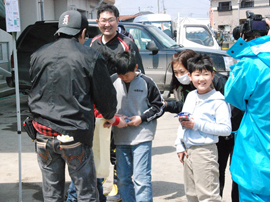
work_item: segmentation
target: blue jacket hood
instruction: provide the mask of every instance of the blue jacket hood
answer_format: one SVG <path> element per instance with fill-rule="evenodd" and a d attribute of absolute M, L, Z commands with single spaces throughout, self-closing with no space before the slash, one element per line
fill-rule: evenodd
<path fill-rule="evenodd" d="M 255 39 L 248 42 L 244 41 L 244 39 L 240 38 L 237 41 L 227 52 L 227 54 L 236 59 L 240 59 L 244 57 L 255 57 L 257 56 L 265 65 L 270 66 L 270 58 L 268 52 L 269 54 L 270 48 L 270 35 L 265 35 L 267 36 L 260 37 Z"/>

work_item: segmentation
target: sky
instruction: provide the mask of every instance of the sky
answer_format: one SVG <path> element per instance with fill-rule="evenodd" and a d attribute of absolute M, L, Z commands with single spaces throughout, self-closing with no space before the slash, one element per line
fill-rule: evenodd
<path fill-rule="evenodd" d="M 156 2 L 159 2 L 159 8 L 160 14 L 163 10 L 164 7 L 165 9 L 166 14 L 170 14 L 172 17 L 172 19 L 176 19 L 179 11 L 181 17 L 187 17 L 185 16 L 196 18 L 208 18 L 208 14 L 210 2 L 209 0 L 115 0 L 115 6 L 119 9 L 120 13 L 120 15 L 130 15 L 138 13 L 140 11 L 150 11 L 154 13 L 158 13 L 158 3 Z"/>

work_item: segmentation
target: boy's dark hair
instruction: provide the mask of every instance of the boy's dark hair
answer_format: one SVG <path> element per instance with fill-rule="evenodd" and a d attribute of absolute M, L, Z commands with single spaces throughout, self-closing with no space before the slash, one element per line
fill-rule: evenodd
<path fill-rule="evenodd" d="M 117 63 L 116 66 L 116 70 L 117 74 L 123 75 L 129 72 L 134 72 L 136 65 L 136 61 L 134 53 L 133 53 L 130 51 L 123 51 L 125 52 L 121 52 L 116 55 L 115 59 Z"/>
<path fill-rule="evenodd" d="M 108 11 L 114 13 L 115 17 L 118 18 L 119 16 L 119 10 L 113 5 L 107 4 L 103 4 L 105 5 L 101 5 L 98 9 L 97 14 L 97 19 L 101 18 L 100 17 L 100 14 L 103 12 Z"/>
<path fill-rule="evenodd" d="M 188 58 L 187 64 L 188 62 L 187 68 L 191 75 L 194 71 L 198 70 L 200 71 L 204 70 L 207 70 L 211 72 L 211 73 L 214 72 L 213 64 L 210 57 L 204 54 L 199 54 L 195 56 L 189 59 Z"/>
<path fill-rule="evenodd" d="M 134 53 L 129 51 L 126 51 L 115 54 L 111 51 L 107 49 L 103 49 L 102 52 L 102 54 L 104 58 L 107 62 L 110 74 L 115 73 L 115 72 L 120 75 L 123 75 L 129 72 L 133 72 L 135 69 L 136 65 L 136 61 Z"/>

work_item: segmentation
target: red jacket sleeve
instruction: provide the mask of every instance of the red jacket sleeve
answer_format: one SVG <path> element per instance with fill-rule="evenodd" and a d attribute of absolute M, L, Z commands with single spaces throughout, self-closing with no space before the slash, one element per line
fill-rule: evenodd
<path fill-rule="evenodd" d="M 97 118 L 103 118 L 102 114 L 100 113 L 99 112 L 96 108 L 94 104 L 94 116 Z M 115 118 L 115 123 L 114 121 L 113 125 L 118 125 L 120 121 L 120 118 L 118 116 L 114 116 Z"/>

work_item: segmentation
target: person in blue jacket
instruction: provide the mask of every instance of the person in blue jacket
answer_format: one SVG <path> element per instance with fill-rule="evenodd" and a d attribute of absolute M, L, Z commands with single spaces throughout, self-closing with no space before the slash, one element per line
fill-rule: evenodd
<path fill-rule="evenodd" d="M 250 202 L 259 201 L 270 201 L 270 114 L 270 47 L 270 38 L 269 34 L 246 42 L 243 38 L 239 38 L 237 42 L 226 52 L 231 56 L 240 61 L 231 67 L 231 72 L 225 87 L 225 100 L 241 110 L 245 111 L 241 124 L 235 136 L 235 143 L 230 170 L 233 179 L 239 186 L 239 197 L 240 201 Z M 266 19 L 267 24 L 270 25 L 270 20 Z"/>

